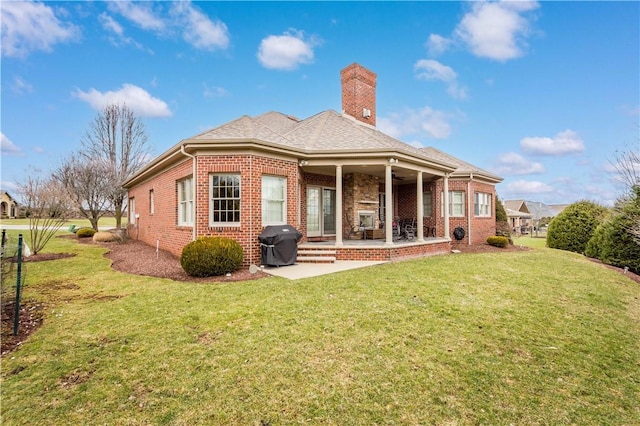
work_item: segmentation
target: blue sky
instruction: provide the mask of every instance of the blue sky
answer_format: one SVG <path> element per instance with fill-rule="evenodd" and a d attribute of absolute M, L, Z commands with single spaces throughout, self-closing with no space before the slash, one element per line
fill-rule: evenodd
<path fill-rule="evenodd" d="M 242 116 L 277 111 L 304 118 L 329 109 L 341 111 L 340 70 L 355 61 L 377 73 L 377 128 L 412 145 L 435 147 L 504 177 L 497 190 L 502 199 L 519 198 L 559 205 L 587 198 L 610 206 L 622 192 L 611 176 L 612 163 L 616 150 L 640 149 L 640 2 L 144 2 L 1 2 L 1 87 L 2 189 L 15 193 L 16 185 L 31 167 L 48 172 L 79 148 L 83 135 L 105 102 L 126 102 L 145 123 L 153 155 L 158 155 L 179 141 Z"/>

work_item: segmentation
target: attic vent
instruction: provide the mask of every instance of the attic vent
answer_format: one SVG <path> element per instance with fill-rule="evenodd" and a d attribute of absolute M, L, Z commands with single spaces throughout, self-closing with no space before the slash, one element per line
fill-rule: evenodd
<path fill-rule="evenodd" d="M 363 108 L 363 118 L 367 118 L 371 117 L 371 110 L 369 109 Z"/>

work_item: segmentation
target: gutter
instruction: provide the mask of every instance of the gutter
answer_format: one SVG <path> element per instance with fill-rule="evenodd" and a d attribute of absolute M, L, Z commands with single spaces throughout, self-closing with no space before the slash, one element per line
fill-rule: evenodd
<path fill-rule="evenodd" d="M 468 213 L 467 217 L 468 225 L 468 245 L 472 245 L 472 215 L 474 212 L 474 208 L 471 206 L 474 201 L 473 197 L 471 193 L 471 183 L 473 180 L 473 173 L 470 173 L 470 178 L 468 182 L 468 187 L 467 191 L 468 195 Z"/>
<path fill-rule="evenodd" d="M 196 192 L 197 186 L 197 177 L 196 156 L 188 153 L 185 150 L 185 146 L 183 143 L 180 147 L 180 152 L 184 155 L 192 159 L 192 183 L 193 205 L 193 217 L 192 236 L 192 240 L 195 240 L 197 235 L 197 228 L 196 230 L 197 222 L 197 196 Z"/>

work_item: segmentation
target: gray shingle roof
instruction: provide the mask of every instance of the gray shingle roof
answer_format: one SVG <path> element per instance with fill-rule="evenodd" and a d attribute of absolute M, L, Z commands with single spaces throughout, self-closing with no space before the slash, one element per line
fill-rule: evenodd
<path fill-rule="evenodd" d="M 247 142 L 261 144 L 266 147 L 302 152 L 310 156 L 325 153 L 351 155 L 367 152 L 395 153 L 448 170 L 454 170 L 454 175 L 474 174 L 499 183 L 502 178 L 434 148 L 417 148 L 392 137 L 367 124 L 363 123 L 348 115 L 331 110 L 326 110 L 303 120 L 277 112 L 269 112 L 253 117 L 246 115 L 182 141 L 155 159 L 128 181 L 129 183 L 173 156 L 186 144 L 190 146 L 201 144 L 209 146 Z"/>
<path fill-rule="evenodd" d="M 451 163 L 458 166 L 455 173 L 466 174 L 477 174 L 493 178 L 501 181 L 500 177 L 465 161 L 432 147 L 421 148 L 421 151 L 430 157 Z"/>
<path fill-rule="evenodd" d="M 311 153 L 315 152 L 338 151 L 352 152 L 372 150 L 388 150 L 402 153 L 425 160 L 457 168 L 455 173 L 464 174 L 473 173 L 500 181 L 500 177 L 434 148 L 417 148 L 392 137 L 346 114 L 340 114 L 332 110 L 327 110 L 303 120 L 277 112 L 270 112 L 253 117 L 244 116 L 188 139 L 195 141 L 206 141 L 210 143 L 233 140 L 257 140 Z"/>

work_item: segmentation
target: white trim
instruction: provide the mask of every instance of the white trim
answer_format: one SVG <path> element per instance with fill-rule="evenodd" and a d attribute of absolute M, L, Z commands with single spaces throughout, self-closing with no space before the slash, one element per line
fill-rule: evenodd
<path fill-rule="evenodd" d="M 209 227 L 239 227 L 241 224 L 242 214 L 242 201 L 241 174 L 238 172 L 234 173 L 209 173 L 209 208 L 208 217 Z M 238 180 L 238 197 L 216 197 L 220 200 L 238 200 L 240 203 L 240 207 L 238 211 L 239 215 L 238 221 L 231 221 L 217 222 L 213 220 L 214 209 L 213 186 L 213 180 L 214 176 L 237 176 Z"/>

